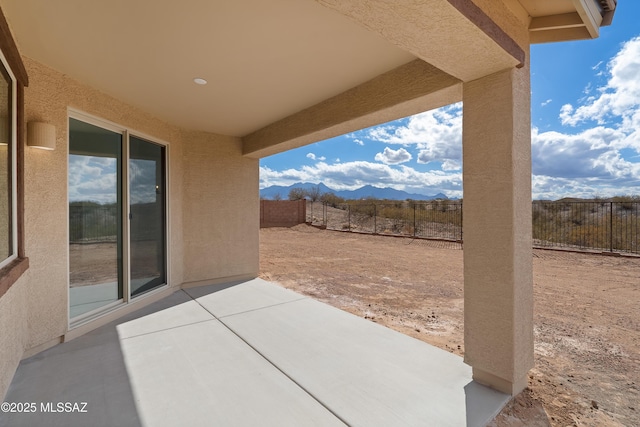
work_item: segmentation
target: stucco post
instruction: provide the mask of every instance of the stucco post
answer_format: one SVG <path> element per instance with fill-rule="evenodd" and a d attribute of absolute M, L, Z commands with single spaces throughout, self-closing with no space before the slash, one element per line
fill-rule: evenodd
<path fill-rule="evenodd" d="M 527 386 L 528 372 L 534 365 L 533 346 L 533 299 L 531 217 L 531 184 L 530 73 L 528 67 L 499 72 L 463 85 L 463 174 L 464 196 L 464 307 L 465 362 L 473 367 L 473 379 L 514 396 Z"/>

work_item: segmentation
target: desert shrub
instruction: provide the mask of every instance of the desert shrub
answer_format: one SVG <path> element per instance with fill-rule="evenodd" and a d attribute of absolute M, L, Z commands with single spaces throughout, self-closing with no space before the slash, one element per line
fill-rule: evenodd
<path fill-rule="evenodd" d="M 288 198 L 289 200 L 294 201 L 304 199 L 306 196 L 306 192 L 304 189 L 300 188 L 293 188 L 289 191 Z"/>
<path fill-rule="evenodd" d="M 346 207 L 344 206 L 339 206 L 344 203 L 344 199 L 338 196 L 333 193 L 329 192 L 330 193 L 324 193 L 320 196 L 319 200 L 324 203 L 334 208 L 342 208 L 346 209 Z"/>
<path fill-rule="evenodd" d="M 319 200 L 322 194 L 322 193 L 319 186 L 315 186 L 310 188 L 305 191 L 305 195 L 313 202 L 315 202 Z"/>

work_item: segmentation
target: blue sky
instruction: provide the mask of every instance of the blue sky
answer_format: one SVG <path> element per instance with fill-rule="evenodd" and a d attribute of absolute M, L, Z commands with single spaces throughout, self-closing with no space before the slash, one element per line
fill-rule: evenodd
<path fill-rule="evenodd" d="M 601 29 L 600 38 L 593 40 L 536 45 L 531 49 L 532 122 L 532 186 L 534 199 L 558 199 L 564 197 L 607 197 L 617 195 L 640 195 L 640 24 L 640 0 L 620 0 L 612 25 Z M 462 197 L 461 144 L 462 104 L 455 104 L 446 107 L 359 131 L 262 159 L 260 163 L 260 187 L 292 184 L 296 182 L 322 182 L 337 190 L 357 188 L 368 184 L 430 195 L 442 192 L 450 197 Z"/>

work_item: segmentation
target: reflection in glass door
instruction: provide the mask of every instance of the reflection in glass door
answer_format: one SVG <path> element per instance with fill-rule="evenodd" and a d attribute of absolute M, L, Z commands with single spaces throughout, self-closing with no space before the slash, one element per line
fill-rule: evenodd
<path fill-rule="evenodd" d="M 112 304 L 123 299 L 122 219 L 122 153 L 123 135 L 70 118 L 69 129 L 69 170 L 68 175 L 69 189 L 69 259 L 70 277 L 69 281 L 70 315 L 72 319 Z"/>
<path fill-rule="evenodd" d="M 69 167 L 68 178 L 69 208 L 69 286 L 70 318 L 73 323 L 83 321 L 167 283 L 166 264 L 166 147 L 129 135 L 123 130 L 108 125 L 104 127 L 69 118 Z"/>
<path fill-rule="evenodd" d="M 129 140 L 129 189 L 130 247 L 131 295 L 134 297 L 163 284 L 166 283 L 165 254 L 165 231 L 166 227 L 165 214 L 165 147 L 131 136 Z"/>

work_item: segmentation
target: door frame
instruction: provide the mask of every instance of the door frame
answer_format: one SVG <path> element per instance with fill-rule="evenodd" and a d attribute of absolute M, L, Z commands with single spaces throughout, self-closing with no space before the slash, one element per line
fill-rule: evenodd
<path fill-rule="evenodd" d="M 80 110 L 69 107 L 67 111 L 67 177 L 67 191 L 66 208 L 67 212 L 66 231 L 67 241 L 70 233 L 69 222 L 69 195 L 68 191 L 69 181 L 69 140 L 70 136 L 69 119 L 75 119 L 122 135 L 122 208 L 122 248 L 123 280 L 122 287 L 123 297 L 119 300 L 71 319 L 68 311 L 68 331 L 93 322 L 111 313 L 133 305 L 139 301 L 154 300 L 153 296 L 166 293 L 170 286 L 171 269 L 170 230 L 170 216 L 169 203 L 171 190 L 170 185 L 170 143 L 145 133 L 90 114 Z M 131 281 L 130 266 L 130 211 L 129 207 L 130 197 L 129 168 L 129 139 L 132 136 L 163 146 L 165 150 L 165 164 L 164 177 L 165 197 L 164 204 L 165 222 L 164 226 L 165 240 L 165 270 L 166 278 L 165 283 L 132 299 L 130 285 Z M 67 302 L 66 306 L 69 311 L 70 297 L 70 257 L 67 249 Z"/>

